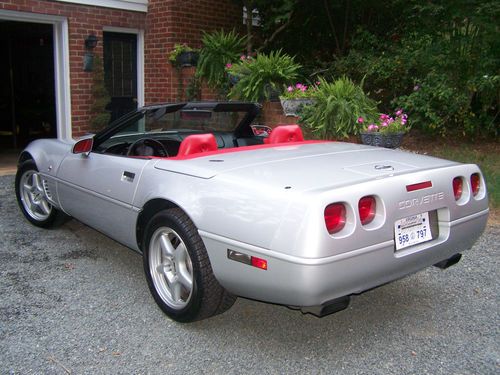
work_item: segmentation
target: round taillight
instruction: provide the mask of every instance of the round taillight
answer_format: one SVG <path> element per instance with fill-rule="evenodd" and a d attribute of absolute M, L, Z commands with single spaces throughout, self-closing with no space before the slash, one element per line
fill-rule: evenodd
<path fill-rule="evenodd" d="M 376 211 L 376 199 L 372 196 L 365 196 L 359 200 L 358 205 L 358 209 L 362 225 L 366 225 L 373 221 L 375 217 Z"/>
<path fill-rule="evenodd" d="M 337 233 L 343 229 L 346 223 L 346 206 L 342 203 L 334 203 L 327 206 L 324 211 L 324 217 L 327 230 L 331 234 Z"/>
<path fill-rule="evenodd" d="M 457 201 L 461 198 L 463 191 L 463 181 L 461 177 L 455 177 L 453 180 L 453 188 L 455 200 Z"/>
<path fill-rule="evenodd" d="M 471 183 L 471 188 L 473 196 L 477 196 L 480 190 L 480 178 L 479 173 L 476 173 L 472 174 L 470 179 Z"/>

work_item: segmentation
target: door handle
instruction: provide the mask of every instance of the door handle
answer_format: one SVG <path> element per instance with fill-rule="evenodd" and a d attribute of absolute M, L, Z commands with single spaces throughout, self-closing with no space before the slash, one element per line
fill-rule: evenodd
<path fill-rule="evenodd" d="M 121 181 L 132 182 L 134 182 L 133 181 L 135 177 L 135 173 L 130 172 L 126 171 L 124 171 L 121 178 Z"/>

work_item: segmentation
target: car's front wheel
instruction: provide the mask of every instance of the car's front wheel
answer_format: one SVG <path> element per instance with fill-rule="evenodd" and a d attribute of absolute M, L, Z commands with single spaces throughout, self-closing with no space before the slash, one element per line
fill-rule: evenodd
<path fill-rule="evenodd" d="M 190 322 L 207 318 L 221 313 L 230 308 L 235 301 L 235 297 L 226 291 L 218 282 L 213 273 L 208 255 L 202 240 L 195 226 L 182 210 L 175 208 L 162 211 L 152 217 L 146 227 L 143 245 L 143 251 L 144 269 L 150 290 L 159 307 L 171 318 L 180 322 Z"/>
<path fill-rule="evenodd" d="M 64 213 L 53 207 L 48 198 L 44 185 L 43 177 L 40 175 L 36 165 L 33 160 L 27 160 L 20 165 L 17 172 L 15 182 L 15 188 L 17 200 L 20 208 L 25 217 L 33 224 L 40 227 L 47 228 L 59 225 L 65 221 L 67 217 Z"/>

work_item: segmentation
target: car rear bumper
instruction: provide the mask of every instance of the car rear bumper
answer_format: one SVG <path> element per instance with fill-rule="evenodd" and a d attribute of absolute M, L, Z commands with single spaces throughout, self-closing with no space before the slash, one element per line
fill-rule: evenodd
<path fill-rule="evenodd" d="M 483 231 L 486 225 L 488 214 L 488 209 L 452 222 L 440 223 L 440 232 L 438 237 L 431 241 L 396 252 L 393 239 L 345 253 L 324 258 L 302 258 L 274 252 L 201 231 L 199 231 L 207 248 L 214 273 L 219 282 L 229 291 L 237 295 L 269 302 L 297 306 L 318 306 L 343 296 L 359 293 L 403 277 L 428 267 L 470 248 Z M 267 260 L 267 270 L 259 269 L 227 258 L 228 249 Z"/>

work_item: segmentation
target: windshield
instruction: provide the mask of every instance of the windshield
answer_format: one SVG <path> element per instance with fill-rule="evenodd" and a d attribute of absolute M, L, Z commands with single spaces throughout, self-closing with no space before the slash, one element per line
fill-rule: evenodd
<path fill-rule="evenodd" d="M 167 112 L 165 108 L 160 108 L 146 111 L 142 117 L 131 123 L 114 136 L 137 133 L 164 132 L 175 131 L 218 132 L 232 132 L 241 121 L 247 112 L 215 112 L 208 110 L 194 110 L 190 109 L 173 112 Z"/>

